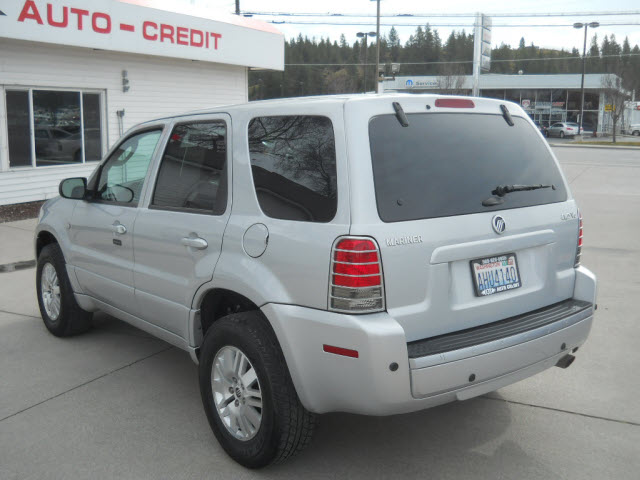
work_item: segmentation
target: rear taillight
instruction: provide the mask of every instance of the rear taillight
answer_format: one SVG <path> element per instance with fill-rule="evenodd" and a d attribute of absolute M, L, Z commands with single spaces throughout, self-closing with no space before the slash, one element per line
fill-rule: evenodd
<path fill-rule="evenodd" d="M 581 260 L 581 253 L 583 242 L 583 221 L 581 213 L 578 210 L 579 222 L 578 239 L 574 267 L 579 267 Z"/>
<path fill-rule="evenodd" d="M 330 283 L 329 288 L 329 309 L 334 311 L 354 313 L 369 313 L 383 311 L 385 307 L 384 300 L 384 288 L 382 268 L 379 249 L 376 243 L 372 239 L 364 237 L 342 237 L 336 241 L 332 250 Z"/>
<path fill-rule="evenodd" d="M 569 131 L 573 131 L 573 128 L 569 127 L 565 128 Z"/>

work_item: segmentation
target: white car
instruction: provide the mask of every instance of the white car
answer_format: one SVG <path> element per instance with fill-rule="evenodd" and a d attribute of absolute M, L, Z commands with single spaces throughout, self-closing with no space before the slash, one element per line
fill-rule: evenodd
<path fill-rule="evenodd" d="M 569 136 L 575 136 L 582 133 L 583 131 L 577 123 L 567 122 L 561 122 L 553 124 L 547 129 L 546 134 L 548 137 L 552 137 L 556 136 L 562 138 Z"/>
<path fill-rule="evenodd" d="M 629 133 L 634 136 L 640 136 L 640 124 L 631 124 L 630 126 L 629 124 L 628 133 Z"/>
<path fill-rule="evenodd" d="M 345 412 L 377 416 L 405 413 L 482 395 L 531 376 L 553 366 L 568 367 L 589 334 L 595 313 L 596 277 L 581 264 L 582 218 L 553 152 L 521 106 L 493 99 L 410 95 L 333 96 L 253 102 L 150 121 L 133 128 L 112 149 L 90 177 L 63 180 L 59 197 L 44 204 L 36 231 L 37 287 L 40 311 L 46 327 L 56 336 L 72 335 L 91 328 L 91 313 L 100 309 L 188 352 L 198 365 L 202 402 L 212 430 L 229 456 L 253 469 L 294 455 L 309 442 L 318 413 Z"/>

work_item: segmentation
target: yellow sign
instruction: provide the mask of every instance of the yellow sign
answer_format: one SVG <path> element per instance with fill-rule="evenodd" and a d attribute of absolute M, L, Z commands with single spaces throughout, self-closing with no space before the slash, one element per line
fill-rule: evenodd
<path fill-rule="evenodd" d="M 604 110 L 609 112 L 611 111 L 615 111 L 615 106 L 610 104 L 606 104 Z"/>

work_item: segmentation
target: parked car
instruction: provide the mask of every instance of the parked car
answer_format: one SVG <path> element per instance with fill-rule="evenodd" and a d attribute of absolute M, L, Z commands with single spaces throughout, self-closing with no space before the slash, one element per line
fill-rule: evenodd
<path fill-rule="evenodd" d="M 547 136 L 552 137 L 558 137 L 563 138 L 567 136 L 574 136 L 582 133 L 582 131 L 577 123 L 564 122 L 562 123 L 556 123 L 551 125 L 547 130 Z"/>
<path fill-rule="evenodd" d="M 35 148 L 38 162 L 42 164 L 55 164 L 76 162 L 77 163 L 82 162 L 82 138 L 80 132 L 74 132 L 60 128 L 43 126 L 37 126 L 35 129 Z"/>
<path fill-rule="evenodd" d="M 595 308 L 596 278 L 581 262 L 582 218 L 557 161 L 522 108 L 499 100 L 425 95 L 363 96 L 359 95 L 265 101 L 160 119 L 135 126 L 112 148 L 90 178 L 69 178 L 60 183 L 60 197 L 44 203 L 35 235 L 37 297 L 44 324 L 56 336 L 74 335 L 90 328 L 92 313 L 99 309 L 187 351 L 198 365 L 202 403 L 212 430 L 226 452 L 241 464 L 255 469 L 298 453 L 310 440 L 318 413 L 343 412 L 372 415 L 400 414 L 482 395 L 555 366 L 567 368 L 590 332 Z"/>
<path fill-rule="evenodd" d="M 547 131 L 548 127 L 544 125 L 537 121 L 534 122 L 537 128 L 543 136 L 547 136 Z"/>
<path fill-rule="evenodd" d="M 629 133 L 634 136 L 640 136 L 640 124 L 631 124 L 630 126 L 629 124 L 628 133 Z"/>

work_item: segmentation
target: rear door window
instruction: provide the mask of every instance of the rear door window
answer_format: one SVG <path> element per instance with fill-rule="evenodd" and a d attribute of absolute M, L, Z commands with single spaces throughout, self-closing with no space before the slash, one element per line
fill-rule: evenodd
<path fill-rule="evenodd" d="M 227 152 L 226 137 L 226 123 L 220 120 L 215 121 L 177 125 L 172 132 L 160 165 L 154 194 L 151 205 L 152 208 L 171 210 L 184 210 L 219 215 L 225 213 L 227 201 L 227 184 L 226 161 Z"/>
<path fill-rule="evenodd" d="M 251 119 L 248 130 L 250 157 L 255 190 L 261 209 L 267 216 L 280 219 L 313 222 L 329 222 L 334 218 L 337 208 L 337 186 L 335 141 L 332 123 L 327 117 L 317 116 L 271 116 Z"/>
<path fill-rule="evenodd" d="M 409 126 L 403 128 L 394 115 L 383 115 L 372 118 L 369 125 L 369 133 L 377 206 L 380 217 L 385 223 L 459 215 L 545 204 L 566 201 L 567 195 L 562 177 L 543 139 L 539 137 L 534 127 L 521 117 L 513 116 L 514 126 L 510 127 L 501 115 L 439 113 L 435 114 L 408 114 Z M 553 185 L 553 188 L 509 193 L 504 196 L 504 203 L 491 207 L 483 206 L 482 201 L 492 196 L 492 191 L 501 185 L 531 185 L 536 184 Z"/>

